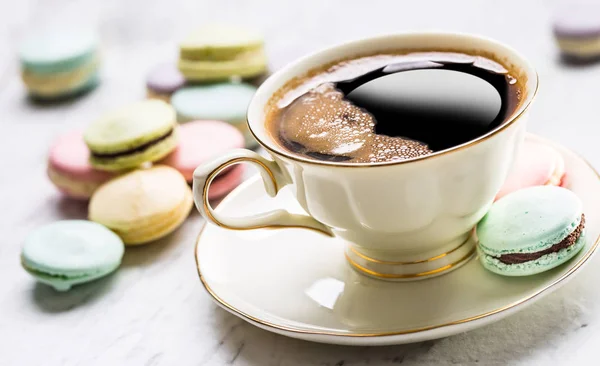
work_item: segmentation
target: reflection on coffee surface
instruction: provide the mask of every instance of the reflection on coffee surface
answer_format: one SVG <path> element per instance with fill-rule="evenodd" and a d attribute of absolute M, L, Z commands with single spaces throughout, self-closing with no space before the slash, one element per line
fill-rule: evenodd
<path fill-rule="evenodd" d="M 518 107 L 521 96 L 520 82 L 501 65 L 485 57 L 446 52 L 421 52 L 402 55 L 380 55 L 364 57 L 338 63 L 328 69 L 294 81 L 275 96 L 267 117 L 267 128 L 275 140 L 286 149 L 296 154 L 319 160 L 354 163 L 375 163 L 414 158 L 462 144 L 483 135 L 506 121 Z"/>

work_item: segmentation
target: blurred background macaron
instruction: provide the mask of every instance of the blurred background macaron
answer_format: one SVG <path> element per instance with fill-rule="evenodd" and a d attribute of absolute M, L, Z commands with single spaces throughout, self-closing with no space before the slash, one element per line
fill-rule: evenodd
<path fill-rule="evenodd" d="M 151 168 L 136 170 L 122 175 L 106 183 L 96 190 L 90 201 L 88 212 L 90 220 L 101 224 L 109 228 L 119 235 L 126 245 L 133 245 L 144 244 L 162 238 L 177 229 L 189 215 L 193 203 L 192 192 L 184 177 L 175 169 L 161 165 L 156 165 Z"/>
<path fill-rule="evenodd" d="M 600 58 L 600 4 L 592 2 L 580 3 L 569 4 L 558 9 L 554 17 L 553 26 L 554 35 L 563 56 L 570 60 L 588 61 Z"/>
<path fill-rule="evenodd" d="M 178 121 L 183 123 L 194 120 L 215 120 L 227 122 L 241 131 L 245 138 L 246 143 L 246 147 L 254 147 L 258 145 L 248 129 L 246 121 L 246 112 L 252 98 L 256 91 L 255 87 L 249 84 L 243 83 L 218 83 L 203 85 L 191 86 L 180 89 L 172 96 L 171 103 L 177 114 Z"/>
<path fill-rule="evenodd" d="M 32 34 L 24 40 L 19 51 L 19 56 L 21 65 L 22 79 L 32 97 L 39 99 L 57 99 L 77 95 L 96 86 L 99 79 L 98 73 L 99 65 L 98 39 L 95 33 L 90 30 L 82 29 L 57 28 L 48 30 L 41 30 Z"/>
<path fill-rule="evenodd" d="M 173 167 L 183 175 L 188 183 L 192 183 L 194 170 L 200 165 L 215 157 L 226 153 L 234 149 L 244 147 L 245 141 L 241 132 L 229 124 L 219 121 L 191 121 L 179 127 L 179 142 L 177 148 L 159 163 Z M 243 165 L 239 164 L 222 172 L 212 183 L 208 195 L 211 200 L 223 197 L 241 183 L 244 169 Z"/>
<path fill-rule="evenodd" d="M 174 63 L 170 63 L 166 62 L 158 65 L 151 69 L 148 74 L 146 79 L 147 97 L 153 99 L 159 99 L 168 103 L 173 93 L 185 85 L 185 79 Z"/>
<path fill-rule="evenodd" d="M 479 258 L 485 268 L 497 274 L 508 276 L 525 276 L 544 272 L 562 264 L 575 256 L 585 246 L 585 217 L 582 211 L 582 202 L 574 193 L 565 188 L 550 186 L 539 186 L 524 189 L 510 194 L 493 204 L 487 215 L 477 224 L 478 247 L 480 254 Z"/>
<path fill-rule="evenodd" d="M 89 150 L 84 142 L 82 131 L 73 131 L 60 136 L 55 140 L 50 149 L 48 158 L 47 173 L 50 180 L 60 191 L 69 197 L 77 199 L 89 199 L 94 191 L 102 184 L 111 179 L 115 174 L 94 169 L 89 162 Z"/>
<path fill-rule="evenodd" d="M 510 193 L 525 188 L 542 185 L 561 186 L 565 175 L 565 165 L 563 157 L 557 150 L 546 144 L 534 141 L 530 139 L 526 139 L 522 146 L 511 171 L 505 182 L 496 196 L 497 200 Z"/>
<path fill-rule="evenodd" d="M 177 146 L 176 117 L 173 107 L 163 101 L 153 99 L 139 102 L 106 114 L 88 126 L 84 134 L 84 140 L 91 152 L 90 161 L 94 168 L 107 171 L 119 171 L 137 167 L 145 163 L 160 160 L 174 150 Z"/>
<path fill-rule="evenodd" d="M 220 24 L 214 24 L 202 27 L 189 34 L 180 44 L 180 58 L 178 67 L 188 81 L 195 82 L 210 82 L 227 80 L 236 77 L 244 79 L 256 78 L 267 71 L 267 59 L 264 48 L 264 40 L 261 34 L 251 29 L 247 29 L 236 26 Z"/>
<path fill-rule="evenodd" d="M 22 249 L 21 260 L 23 268 L 39 281 L 53 287 L 59 291 L 67 291 L 74 285 L 91 281 L 107 275 L 114 271 L 120 266 L 124 251 L 124 245 L 121 239 L 113 232 L 100 224 L 83 220 L 66 220 L 52 223 L 34 230 L 28 235 Z"/>

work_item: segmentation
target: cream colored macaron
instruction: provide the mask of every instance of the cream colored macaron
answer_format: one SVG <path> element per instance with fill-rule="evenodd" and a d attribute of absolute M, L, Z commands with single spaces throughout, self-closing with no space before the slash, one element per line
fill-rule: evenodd
<path fill-rule="evenodd" d="M 126 245 L 133 245 L 144 244 L 161 238 L 172 232 L 180 226 L 188 216 L 193 204 L 192 193 L 184 177 L 176 170 L 166 166 L 158 165 L 148 169 L 136 170 L 118 177 L 106 183 L 96 190 L 90 201 L 89 208 L 89 219 L 110 228 L 120 236 Z"/>

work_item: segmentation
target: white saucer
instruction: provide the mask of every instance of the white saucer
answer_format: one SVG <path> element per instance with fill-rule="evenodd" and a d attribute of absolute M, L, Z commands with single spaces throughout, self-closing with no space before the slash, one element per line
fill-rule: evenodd
<path fill-rule="evenodd" d="M 600 179 L 595 170 L 573 152 L 544 140 L 559 149 L 565 158 L 568 188 L 572 189 L 583 201 L 588 237 L 587 245 L 574 259 L 551 271 L 536 276 L 513 278 L 498 276 L 483 269 L 478 260 L 473 259 L 455 271 L 438 277 L 412 282 L 390 282 L 369 278 L 352 270 L 344 258 L 344 243 L 308 230 L 298 229 L 231 231 L 211 225 L 205 226 L 198 239 L 196 260 L 203 285 L 216 302 L 228 311 L 261 328 L 291 337 L 318 342 L 351 345 L 381 345 L 407 343 L 438 338 L 470 330 L 501 319 L 531 304 L 565 283 L 577 273 L 593 254 L 600 239 Z M 286 187 L 274 200 L 266 196 L 261 180 L 257 177 L 244 183 L 222 201 L 217 210 L 236 215 L 283 207 L 291 211 L 303 212 Z"/>

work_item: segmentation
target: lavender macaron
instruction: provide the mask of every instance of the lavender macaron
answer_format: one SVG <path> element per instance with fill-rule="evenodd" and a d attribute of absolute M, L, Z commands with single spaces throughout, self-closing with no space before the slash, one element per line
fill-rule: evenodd
<path fill-rule="evenodd" d="M 561 9 L 557 13 L 554 20 L 553 31 L 559 47 L 563 55 L 570 59 L 583 60 L 587 60 L 600 58 L 600 4 L 570 4 L 569 6 Z"/>
<path fill-rule="evenodd" d="M 172 94 L 185 85 L 185 80 L 175 64 L 171 63 L 164 63 L 156 66 L 148 73 L 146 81 L 147 94 L 148 98 L 155 99 L 160 99 L 168 103 Z"/>

